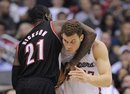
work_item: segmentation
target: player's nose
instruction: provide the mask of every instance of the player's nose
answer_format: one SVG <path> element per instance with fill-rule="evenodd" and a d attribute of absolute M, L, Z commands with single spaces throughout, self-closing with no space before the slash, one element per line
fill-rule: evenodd
<path fill-rule="evenodd" d="M 71 50 L 72 48 L 72 46 L 71 45 L 67 45 L 66 49 L 67 47 L 67 50 Z"/>

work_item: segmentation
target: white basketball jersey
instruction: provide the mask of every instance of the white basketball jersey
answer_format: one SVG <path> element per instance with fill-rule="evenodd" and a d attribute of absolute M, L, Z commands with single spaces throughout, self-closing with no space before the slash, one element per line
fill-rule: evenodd
<path fill-rule="evenodd" d="M 101 94 L 100 92 L 100 88 L 97 87 L 88 83 L 79 82 L 72 80 L 66 80 L 63 85 L 64 89 L 64 94 Z M 93 54 L 92 49 L 91 49 L 89 54 L 87 54 L 82 58 L 77 66 L 81 68 L 87 73 L 93 75 L 98 75 L 98 71 L 96 66 L 95 64 L 95 60 Z M 71 58 L 72 59 L 74 55 L 75 54 L 71 55 L 73 54 L 68 54 L 63 48 L 61 54 L 61 59 L 62 63 L 69 62 Z"/>

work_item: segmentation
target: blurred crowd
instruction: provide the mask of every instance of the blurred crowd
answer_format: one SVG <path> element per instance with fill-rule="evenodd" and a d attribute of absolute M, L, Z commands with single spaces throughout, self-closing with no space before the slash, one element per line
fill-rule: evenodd
<path fill-rule="evenodd" d="M 52 14 L 53 21 L 54 20 L 76 19 L 79 21 L 83 22 L 94 29 L 97 34 L 97 39 L 98 39 L 104 42 L 108 49 L 109 53 L 110 62 L 112 67 L 113 80 L 113 84 L 112 87 L 117 90 L 116 93 L 110 89 L 112 93 L 109 94 L 130 94 L 130 0 L 0 0 L 0 94 L 12 94 L 7 92 L 8 89 L 12 89 L 11 82 L 11 71 L 15 53 L 15 48 L 18 43 L 33 27 L 31 20 L 29 17 L 29 12 L 32 7 L 37 4 L 41 4 L 47 6 Z"/>

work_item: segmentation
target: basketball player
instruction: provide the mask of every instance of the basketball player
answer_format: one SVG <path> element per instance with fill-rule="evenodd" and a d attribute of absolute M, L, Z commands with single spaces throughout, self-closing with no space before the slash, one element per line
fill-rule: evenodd
<path fill-rule="evenodd" d="M 76 70 L 73 70 L 69 72 L 70 77 L 69 80 L 65 80 L 65 81 L 63 84 L 64 90 L 63 88 L 63 93 L 66 94 L 101 94 L 100 91 L 100 87 L 103 87 L 110 86 L 112 79 L 111 69 L 110 64 L 108 57 L 108 52 L 106 47 L 103 42 L 100 41 L 96 39 L 90 50 L 79 62 L 77 65 L 76 67 L 75 65 Z M 62 30 L 62 41 L 64 46 L 61 53 L 61 58 L 62 64 L 66 64 L 64 63 L 69 62 L 69 60 L 73 58 L 77 51 L 80 46 L 80 45 L 83 40 L 84 35 L 83 34 L 80 25 L 80 23 L 72 22 L 67 22 L 63 25 Z M 80 28 L 77 28 L 78 27 Z"/>
<path fill-rule="evenodd" d="M 16 94 L 55 94 L 55 88 L 54 88 L 57 82 L 57 80 L 59 73 L 59 63 L 58 59 L 62 46 L 61 40 L 60 38 L 61 28 L 62 24 L 66 21 L 54 21 L 56 22 L 51 21 L 51 16 L 49 11 L 47 7 L 37 5 L 30 11 L 31 17 L 33 20 L 35 26 L 19 44 L 17 48 L 16 56 L 13 67 L 12 74 L 12 79 L 13 87 L 16 91 Z M 85 25 L 86 29 L 85 30 L 83 26 L 82 28 L 84 29 L 84 33 L 86 38 L 82 39 L 84 40 L 81 45 L 80 48 L 79 52 L 75 56 L 70 63 L 74 64 L 75 62 L 79 62 L 79 61 L 85 54 L 90 48 L 95 39 L 95 34 L 92 29 Z M 87 39 L 87 38 L 92 38 L 88 40 Z M 82 51 L 84 53 L 81 55 Z"/>

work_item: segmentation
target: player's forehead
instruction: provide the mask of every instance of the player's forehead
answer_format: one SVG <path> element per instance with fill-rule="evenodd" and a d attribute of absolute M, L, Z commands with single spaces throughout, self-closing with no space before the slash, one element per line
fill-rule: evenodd
<path fill-rule="evenodd" d="M 68 36 L 64 34 L 62 34 L 62 38 L 67 41 L 73 41 L 78 39 L 78 35 L 76 34 L 74 34 L 70 36 Z"/>

